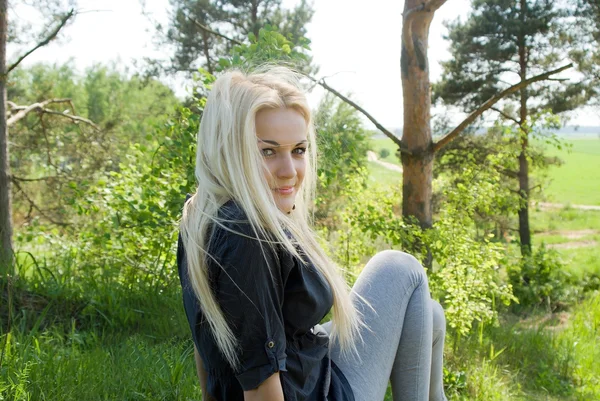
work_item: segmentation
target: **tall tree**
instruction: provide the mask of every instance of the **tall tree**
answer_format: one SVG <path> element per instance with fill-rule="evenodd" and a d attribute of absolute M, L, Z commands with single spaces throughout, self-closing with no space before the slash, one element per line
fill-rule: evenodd
<path fill-rule="evenodd" d="M 405 0 L 403 19 L 401 63 L 401 71 L 403 95 L 403 136 L 400 146 L 403 169 L 403 202 L 402 209 L 404 217 L 414 216 L 424 229 L 432 226 L 432 182 L 434 153 L 430 121 L 431 96 L 430 91 L 429 69 L 427 53 L 429 28 L 436 10 L 444 4 L 446 0 L 432 0 L 426 3 L 416 0 Z"/>
<path fill-rule="evenodd" d="M 165 30 L 159 25 L 157 27 L 163 41 L 174 46 L 175 51 L 171 61 L 171 71 L 195 72 L 200 66 L 213 73 L 218 65 L 219 58 L 227 56 L 235 42 L 244 42 L 250 34 L 258 37 L 260 28 L 268 24 L 273 26 L 284 35 L 291 38 L 294 44 L 306 35 L 306 24 L 311 20 L 314 12 L 311 6 L 304 0 L 292 9 L 285 9 L 282 5 L 282 0 L 170 0 L 171 8 L 169 24 Z"/>
<path fill-rule="evenodd" d="M 590 95 L 595 106 L 600 106 L 600 1 L 596 0 L 577 0 L 574 16 L 569 27 L 569 44 L 573 46 L 570 54 L 576 61 L 580 69 L 584 75 L 583 79 L 587 81 L 590 91 Z"/>
<path fill-rule="evenodd" d="M 444 72 L 441 82 L 434 88 L 436 95 L 446 103 L 470 109 L 513 83 L 525 82 L 530 75 L 565 63 L 569 50 L 560 44 L 565 36 L 562 28 L 570 15 L 561 2 L 550 0 L 473 0 L 473 9 L 465 22 L 448 23 L 451 59 L 443 64 Z M 518 212 L 520 241 L 523 256 L 531 253 L 531 232 L 529 224 L 530 176 L 530 158 L 529 149 L 535 116 L 545 109 L 557 114 L 577 107 L 586 101 L 589 95 L 584 84 L 578 81 L 546 80 L 521 88 L 503 100 L 500 107 L 492 107 L 506 122 L 515 125 L 516 139 L 520 148 L 516 171 L 512 172 L 518 181 L 517 185 L 521 200 Z"/>
<path fill-rule="evenodd" d="M 8 24 L 7 14 L 8 14 L 8 0 L 0 0 L 0 272 L 3 271 L 4 266 L 8 264 L 12 256 L 12 206 L 10 194 L 9 165 L 8 132 L 6 120 L 6 86 L 7 80 L 6 51 Z"/>
<path fill-rule="evenodd" d="M 6 87 L 9 73 L 13 70 L 27 57 L 38 49 L 46 45 L 56 38 L 58 34 L 71 19 L 74 15 L 74 10 L 58 12 L 51 15 L 52 24 L 39 35 L 42 39 L 38 41 L 9 65 L 7 66 L 6 47 L 10 31 L 10 38 L 17 38 L 16 29 L 9 29 L 8 20 L 8 0 L 0 0 L 0 272 L 3 272 L 12 260 L 13 247 L 12 238 L 13 231 L 11 189 L 9 155 L 8 127 L 32 111 L 37 110 L 54 101 L 53 99 L 27 106 L 19 110 L 15 110 L 15 114 L 8 117 L 7 112 L 7 106 Z M 60 1 L 44 0 L 38 5 L 46 10 L 54 10 L 54 6 L 59 5 Z"/>

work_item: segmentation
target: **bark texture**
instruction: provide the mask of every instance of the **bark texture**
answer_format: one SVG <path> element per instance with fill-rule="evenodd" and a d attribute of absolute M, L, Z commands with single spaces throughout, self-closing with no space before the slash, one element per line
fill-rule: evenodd
<path fill-rule="evenodd" d="M 6 55 L 8 0 L 0 0 L 0 272 L 3 272 L 8 266 L 12 259 L 13 250 L 12 237 L 13 230 L 12 217 L 12 209 L 9 166 L 8 131 L 7 120 L 7 97 L 6 92 L 7 76 Z"/>
<path fill-rule="evenodd" d="M 404 114 L 402 148 L 407 151 L 402 153 L 403 175 L 403 189 L 402 210 L 405 217 L 415 217 L 423 228 L 430 228 L 432 224 L 432 184 L 434 153 L 430 122 L 431 94 L 427 53 L 429 28 L 435 11 L 442 3 L 428 9 L 427 5 L 417 0 L 406 0 L 404 9 L 401 62 L 401 69 L 403 93 L 403 110 Z"/>
<path fill-rule="evenodd" d="M 529 223 L 529 200 L 530 196 L 529 175 L 529 161 L 527 157 L 529 143 L 528 139 L 529 129 L 527 122 L 528 113 L 527 104 L 528 96 L 526 86 L 520 89 L 520 119 L 519 123 L 521 132 L 521 151 L 518 158 L 519 162 L 519 191 L 521 203 L 518 211 L 519 225 L 519 233 L 522 256 L 531 255 L 531 235 Z M 528 48 L 524 35 L 519 38 L 519 71 L 521 82 L 525 81 L 527 77 L 528 53 Z M 521 14 L 522 24 L 525 24 L 525 20 L 527 3 L 526 0 L 520 0 Z"/>

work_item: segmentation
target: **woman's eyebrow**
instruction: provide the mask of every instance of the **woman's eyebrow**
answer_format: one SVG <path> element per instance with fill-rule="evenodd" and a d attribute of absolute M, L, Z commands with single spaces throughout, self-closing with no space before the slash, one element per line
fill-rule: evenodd
<path fill-rule="evenodd" d="M 291 145 L 294 143 L 288 144 L 280 144 L 277 142 L 272 140 L 268 140 L 258 139 L 259 142 L 262 142 L 271 145 L 275 147 L 285 146 L 287 145 Z M 308 142 L 306 139 L 295 144 L 295 146 L 296 146 L 308 143 Z"/>

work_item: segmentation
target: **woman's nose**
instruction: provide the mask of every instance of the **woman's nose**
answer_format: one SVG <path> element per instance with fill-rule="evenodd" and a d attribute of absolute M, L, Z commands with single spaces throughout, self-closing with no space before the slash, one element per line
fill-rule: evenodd
<path fill-rule="evenodd" d="M 293 159 L 291 155 L 282 155 L 278 165 L 277 174 L 278 178 L 287 179 L 296 177 L 296 170 Z"/>

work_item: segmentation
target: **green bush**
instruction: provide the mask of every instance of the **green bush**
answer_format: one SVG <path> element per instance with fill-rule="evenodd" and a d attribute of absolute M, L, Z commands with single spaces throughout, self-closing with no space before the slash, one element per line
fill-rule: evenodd
<path fill-rule="evenodd" d="M 548 311 L 555 311 L 574 301 L 579 295 L 579 287 L 570 273 L 566 270 L 565 265 L 557 251 L 548 248 L 543 244 L 529 256 L 522 258 L 520 263 L 508 267 L 508 275 L 513 288 L 514 294 L 518 299 L 521 307 L 534 307 L 545 306 Z"/>
<path fill-rule="evenodd" d="M 388 149 L 384 148 L 383 148 L 379 151 L 379 155 L 381 159 L 385 159 L 386 158 L 390 155 L 390 151 Z"/>

